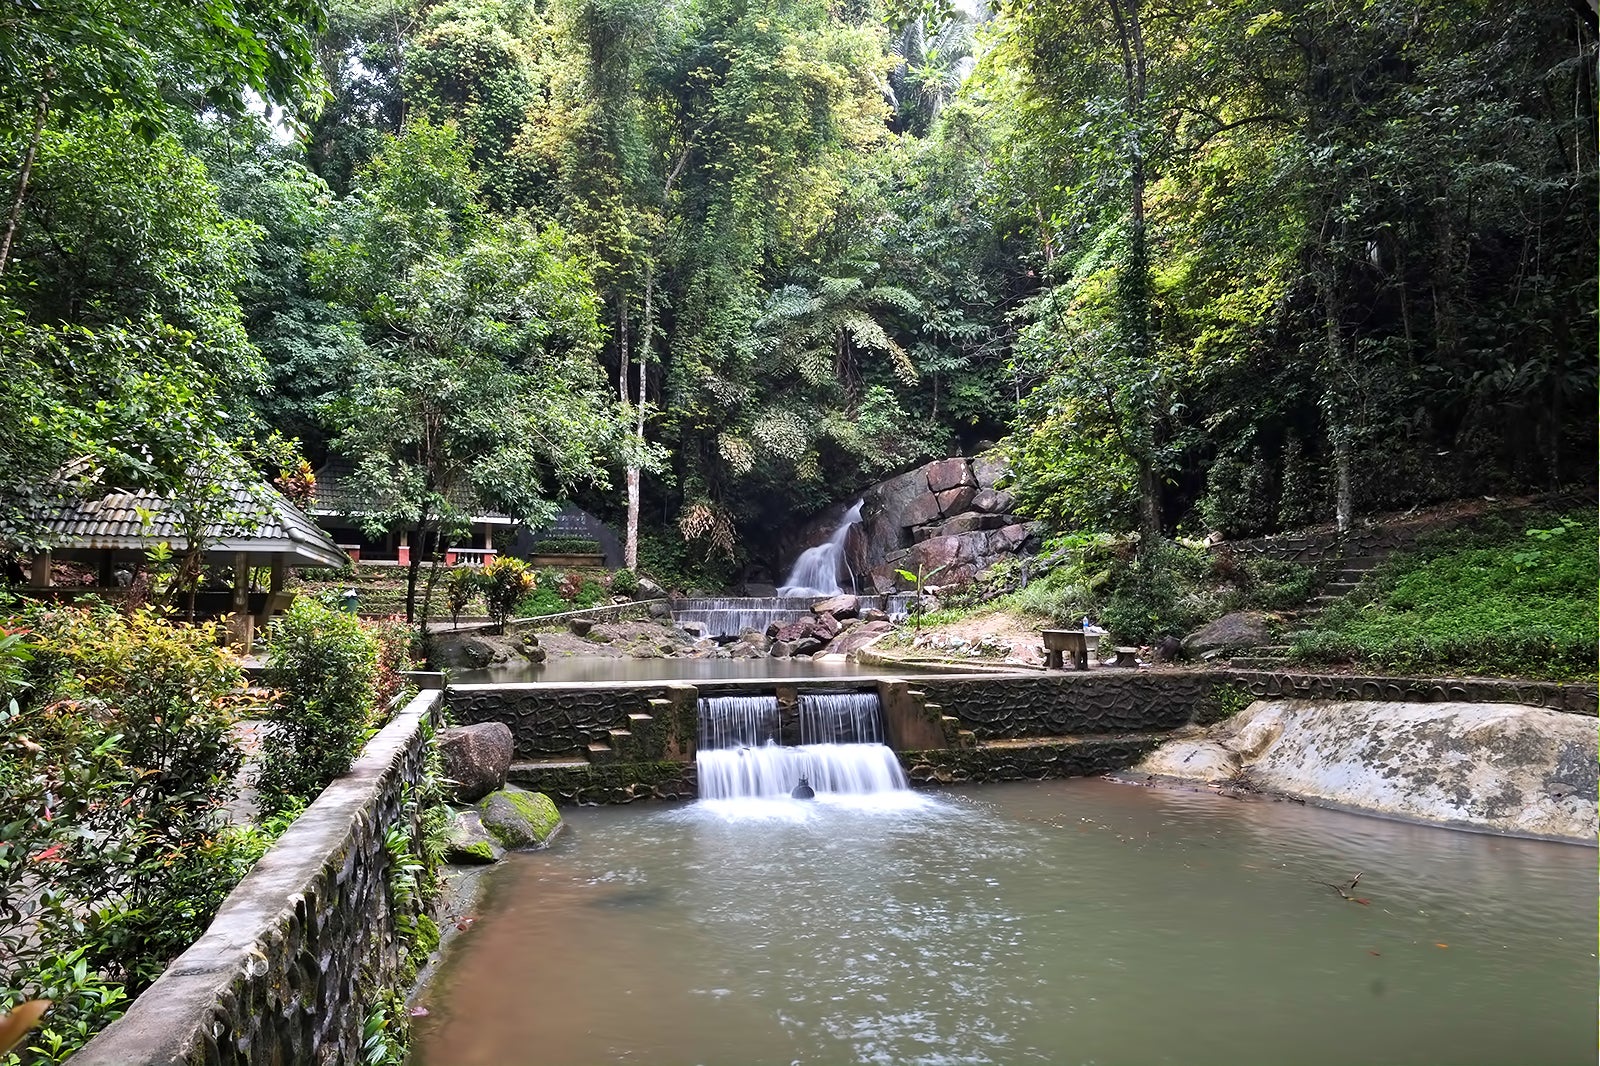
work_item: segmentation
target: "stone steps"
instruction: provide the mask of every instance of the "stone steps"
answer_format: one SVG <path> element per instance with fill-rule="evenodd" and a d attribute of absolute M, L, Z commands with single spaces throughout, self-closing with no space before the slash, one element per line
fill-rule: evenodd
<path fill-rule="evenodd" d="M 589 760 L 578 758 L 555 758 L 553 759 L 521 760 L 512 762 L 508 771 L 508 780 L 519 774 L 528 774 L 542 771 L 586 769 L 592 765 Z"/>

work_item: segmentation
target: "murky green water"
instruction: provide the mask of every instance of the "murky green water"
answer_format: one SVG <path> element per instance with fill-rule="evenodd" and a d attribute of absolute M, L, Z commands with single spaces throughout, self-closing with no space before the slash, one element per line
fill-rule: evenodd
<path fill-rule="evenodd" d="M 483 917 L 457 942 L 418 1025 L 420 1062 L 433 1066 L 632 1063 L 655 1064 L 877 1063 L 1496 1064 L 1592 1062 L 1595 1052 L 1595 851 L 1427 828 L 1292 805 L 1080 780 L 918 794 L 875 809 L 781 803 L 736 814 L 704 806 L 579 809 L 551 851 L 516 856 L 494 873 Z M 1347 880 L 1362 871 L 1350 903 L 1319 882 Z"/>

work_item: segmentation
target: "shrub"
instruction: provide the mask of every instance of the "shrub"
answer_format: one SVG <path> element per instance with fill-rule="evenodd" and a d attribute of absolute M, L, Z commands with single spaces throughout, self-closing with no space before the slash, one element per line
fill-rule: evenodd
<path fill-rule="evenodd" d="M 451 570 L 446 580 L 446 589 L 447 601 L 453 624 L 459 624 L 459 616 L 466 609 L 481 590 L 483 583 L 482 571 L 478 568 L 462 566 Z"/>
<path fill-rule="evenodd" d="M 616 572 L 612 575 L 610 583 L 610 590 L 613 594 L 634 598 L 638 596 L 640 588 L 638 576 L 632 569 L 624 569 Z"/>
<path fill-rule="evenodd" d="M 535 574 L 522 560 L 507 556 L 498 556 L 481 569 L 481 580 L 490 615 L 496 625 L 502 628 L 516 603 L 534 589 L 536 584 Z"/>
<path fill-rule="evenodd" d="M 1577 678 L 1594 676 L 1600 626 L 1596 619 L 1596 523 L 1593 515 L 1533 519 L 1531 528 L 1518 529 L 1493 520 L 1474 530 L 1457 530 L 1420 541 L 1414 550 L 1397 554 L 1377 569 L 1348 597 L 1322 614 L 1315 628 L 1298 636 L 1291 651 L 1298 660 L 1320 662 L 1360 662 L 1407 673 L 1443 670 L 1528 677 Z"/>
<path fill-rule="evenodd" d="M 278 692 L 263 743 L 261 768 L 257 782 L 262 810 L 273 814 L 291 803 L 311 800 L 336 777 L 346 772 L 376 715 L 383 641 L 354 617 L 303 597 L 268 629 L 266 682 Z"/>
<path fill-rule="evenodd" d="M 533 546 L 533 553 L 537 555 L 592 555 L 601 553 L 601 547 L 595 540 L 579 537 L 553 537 L 540 540 Z"/>
<path fill-rule="evenodd" d="M 219 645 L 216 625 L 174 625 L 146 609 L 123 615 L 103 606 L 37 609 L 20 620 L 27 628 L 0 637 L 0 1013 L 27 998 L 48 997 L 57 1002 L 20 1061 L 55 1062 L 66 1058 L 121 1012 L 125 1000 L 147 984 L 204 929 L 247 864 L 223 822 L 241 757 L 229 732 L 249 697 L 238 660 Z"/>

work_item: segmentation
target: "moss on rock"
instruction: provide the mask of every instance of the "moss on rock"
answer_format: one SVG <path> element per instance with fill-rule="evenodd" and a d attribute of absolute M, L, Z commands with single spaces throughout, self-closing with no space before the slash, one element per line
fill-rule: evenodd
<path fill-rule="evenodd" d="M 553 801 L 542 793 L 510 787 L 490 794 L 481 801 L 476 809 L 484 826 L 495 839 L 508 848 L 543 847 L 561 826 L 561 817 Z"/>

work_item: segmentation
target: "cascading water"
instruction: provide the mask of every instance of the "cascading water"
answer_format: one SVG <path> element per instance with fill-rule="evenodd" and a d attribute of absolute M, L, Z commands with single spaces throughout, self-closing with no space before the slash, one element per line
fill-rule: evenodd
<path fill-rule="evenodd" d="M 782 586 L 777 589 L 781 597 L 820 597 L 837 595 L 844 591 L 839 582 L 840 571 L 849 569 L 845 554 L 845 542 L 851 526 L 861 522 L 862 502 L 858 500 L 846 513 L 828 541 L 807 549 L 799 556 Z M 850 578 L 854 586 L 853 573 Z"/>
<path fill-rule="evenodd" d="M 879 697 L 874 693 L 802 694 L 798 700 L 801 745 L 834 744 L 883 744 Z"/>
<path fill-rule="evenodd" d="M 909 785 L 893 751 L 882 742 L 883 734 L 878 696 L 867 694 L 801 695 L 799 711 L 801 746 L 788 748 L 776 742 L 781 726 L 776 697 L 718 697 L 699 701 L 700 744 L 696 759 L 701 800 L 786 799 L 804 775 L 819 798 L 905 791 Z"/>
<path fill-rule="evenodd" d="M 732 696 L 699 699 L 698 704 L 698 750 L 724 750 L 754 747 L 778 742 L 781 727 L 776 696 Z"/>

